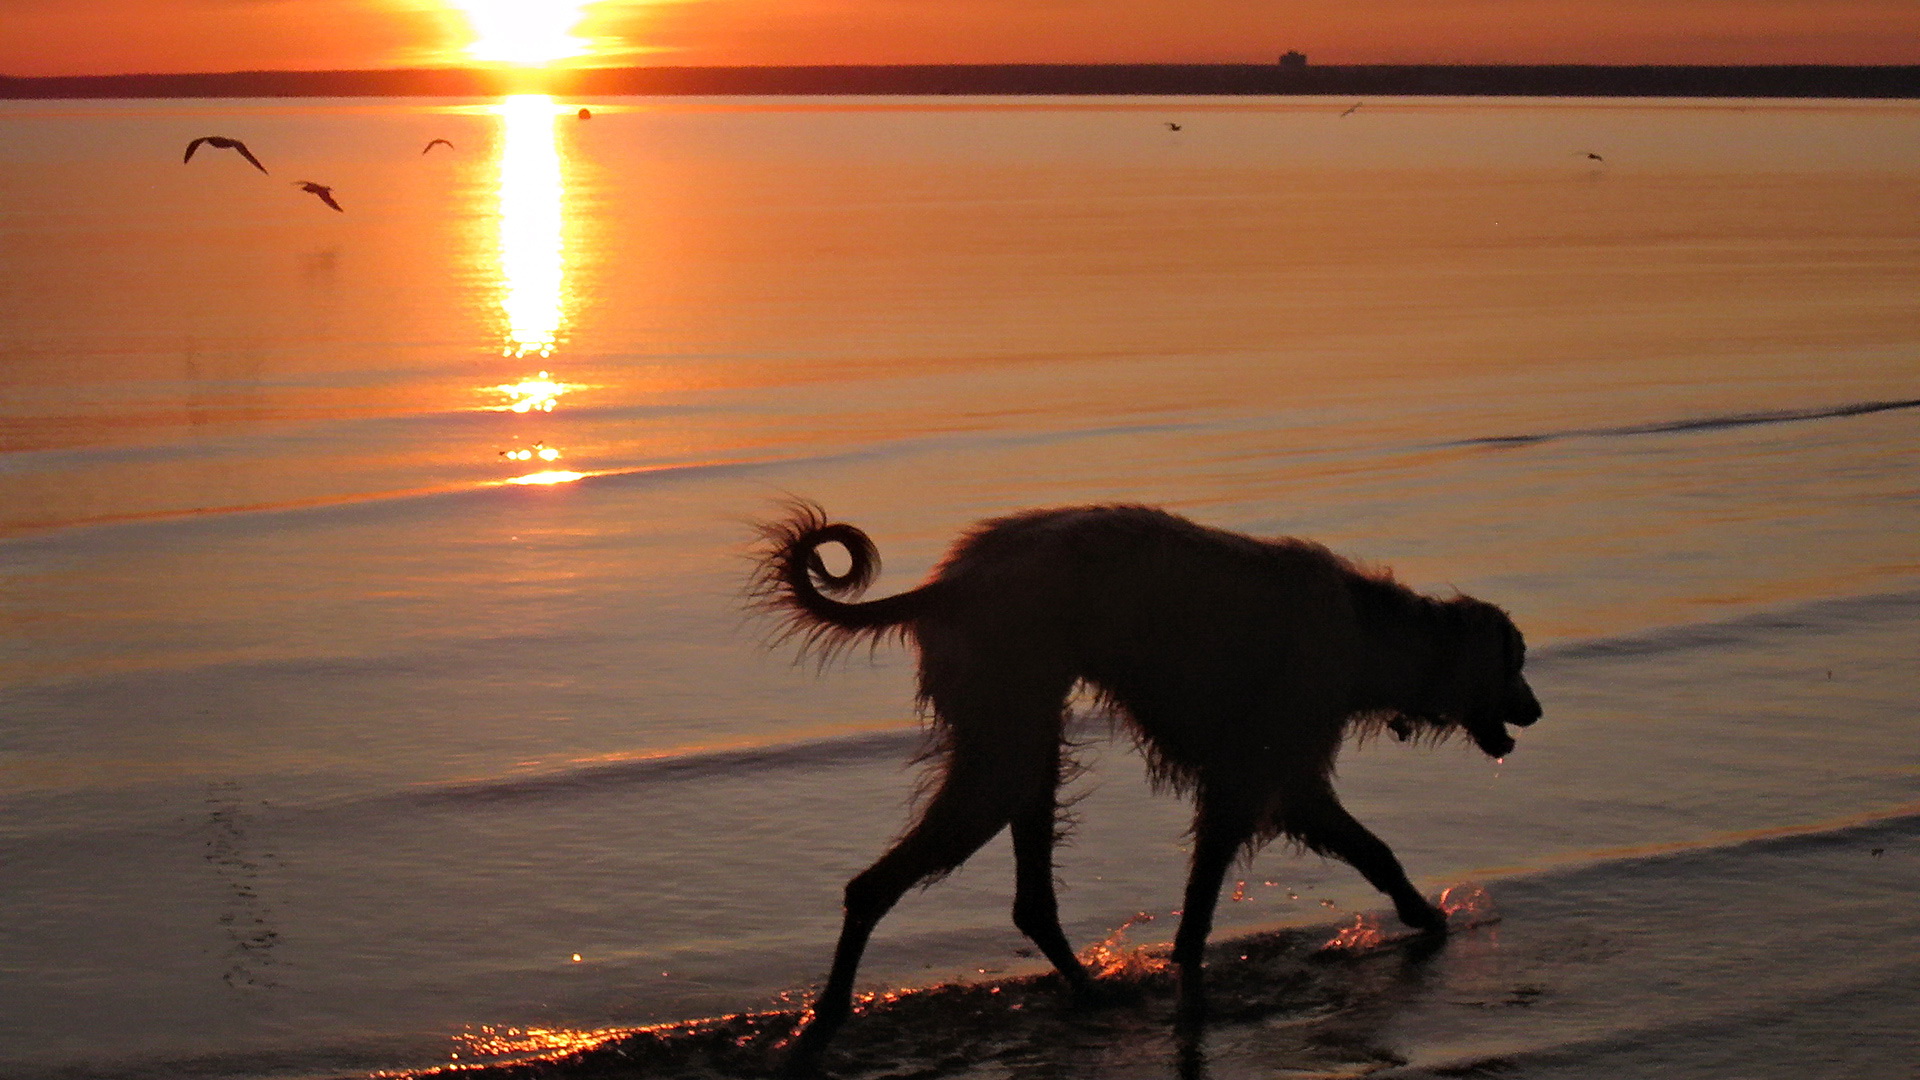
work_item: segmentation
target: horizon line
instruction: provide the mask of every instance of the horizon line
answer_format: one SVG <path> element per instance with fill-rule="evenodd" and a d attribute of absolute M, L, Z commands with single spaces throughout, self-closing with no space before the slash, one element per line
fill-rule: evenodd
<path fill-rule="evenodd" d="M 1390 69 L 1492 69 L 1640 71 L 1765 71 L 1816 70 L 1877 72 L 1920 71 L 1920 62 L 1871 64 L 1810 62 L 1728 63 L 1632 63 L 1508 61 L 1492 62 L 1460 61 L 1317 63 L 1289 66 L 1276 61 L 1010 61 L 745 64 L 566 63 L 526 65 L 503 62 L 477 62 L 358 68 L 246 68 L 182 71 L 140 71 L 19 75 L 0 72 L 0 79 L 15 81 L 66 79 L 161 78 L 272 75 L 367 75 L 456 73 L 482 75 L 562 75 L 603 72 L 688 71 L 794 71 L 982 69 L 1203 69 L 1216 68 L 1284 71 L 1295 75 L 1313 72 Z"/>

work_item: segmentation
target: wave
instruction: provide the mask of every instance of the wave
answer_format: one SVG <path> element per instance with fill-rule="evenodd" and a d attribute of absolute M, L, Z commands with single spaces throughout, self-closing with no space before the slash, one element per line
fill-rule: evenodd
<path fill-rule="evenodd" d="M 1557 643 L 1530 651 L 1529 665 L 1608 658 L 1642 657 L 1707 649 L 1745 646 L 1772 637 L 1790 634 L 1818 634 L 1846 632 L 1868 624 L 1911 623 L 1920 619 L 1920 589 L 1905 589 L 1819 599 L 1732 616 L 1721 620 L 1675 625 L 1627 634 Z"/>
<path fill-rule="evenodd" d="M 607 486 L 631 483 L 655 483 L 879 460 L 962 449 L 1005 449 L 1052 445 L 1082 440 L 1192 430 L 1204 426 L 1190 423 L 1112 425 L 1063 431 L 966 432 L 948 433 L 807 453 L 772 453 L 695 461 L 645 462 L 606 466 L 568 474 L 565 486 Z M 12 535 L 0 535 L 0 543 L 36 538 L 51 532 L 114 526 L 167 525 L 181 522 L 316 512 L 339 514 L 366 508 L 405 507 L 456 498 L 485 497 L 518 490 L 526 479 L 485 479 L 412 488 L 349 492 L 267 502 L 142 511 L 53 520 L 19 522 L 6 527 Z M 184 450 L 181 455 L 218 456 L 236 450 Z M 120 449 L 82 452 L 125 456 L 134 452 Z"/>
<path fill-rule="evenodd" d="M 1716 415 L 1650 423 L 1607 427 L 1575 428 L 1552 432 L 1478 437 L 1437 444 L 1444 447 L 1473 446 L 1519 446 L 1551 441 L 1578 438 L 1602 438 L 1717 430 L 1763 425 L 1868 415 L 1882 412 L 1920 408 L 1920 398 L 1863 402 L 1799 409 Z"/>
<path fill-rule="evenodd" d="M 659 752 L 616 761 L 603 761 L 523 776 L 484 778 L 424 785 L 399 794 L 398 798 L 412 804 L 480 804 L 576 795 L 636 785 L 700 780 L 719 776 L 734 777 L 766 771 L 819 768 L 905 759 L 917 751 L 925 737 L 916 729 L 888 729 L 793 742 Z"/>
<path fill-rule="evenodd" d="M 954 431 L 860 445 L 795 452 L 765 451 L 699 461 L 616 461 L 568 475 L 569 485 L 651 482 L 843 464 L 963 450 L 1007 450 L 1096 439 L 1200 431 L 1221 431 L 1244 426 L 1246 422 L 1217 419 L 1105 425 L 1070 430 Z M 348 421 L 320 422 L 273 434 L 175 444 L 51 449 L 0 454 L 0 471 L 73 468 L 134 461 L 149 463 L 258 455 L 281 445 L 296 453 L 322 439 L 342 445 L 358 445 L 387 438 L 386 431 L 417 433 L 424 426 L 464 429 L 490 422 L 491 410 L 471 409 L 438 413 L 354 418 Z M 388 506 L 510 490 L 518 481 L 491 478 L 450 482 L 413 488 L 356 491 L 266 502 L 147 511 L 14 523 L 2 541 L 58 530 L 295 512 L 332 511 L 362 506 Z M 1482 437 L 1377 449 L 1388 455 L 1441 447 L 1516 447 L 1557 440 L 1691 432 L 1856 416 L 1920 408 L 1919 398 L 1860 402 L 1812 408 L 1705 416 L 1652 423 Z M 575 411 L 582 417 L 607 421 L 669 418 L 713 409 L 648 406 L 609 406 Z"/>

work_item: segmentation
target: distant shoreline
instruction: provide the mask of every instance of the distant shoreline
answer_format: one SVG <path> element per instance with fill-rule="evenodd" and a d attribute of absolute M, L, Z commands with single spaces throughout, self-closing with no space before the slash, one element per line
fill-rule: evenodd
<path fill-rule="evenodd" d="M 733 67 L 658 67 L 562 70 L 535 74 L 460 68 L 338 71 L 293 71 L 21 77 L 0 76 L 0 99 L 232 97 L 491 96 L 516 92 L 546 92 L 571 96 L 662 95 L 978 95 L 1017 96 L 1184 95 L 1489 96 L 1920 99 L 1920 65 L 1850 67 L 1846 66 L 1346 65 L 1284 67 L 1276 64 L 1017 64 L 968 65 Z"/>

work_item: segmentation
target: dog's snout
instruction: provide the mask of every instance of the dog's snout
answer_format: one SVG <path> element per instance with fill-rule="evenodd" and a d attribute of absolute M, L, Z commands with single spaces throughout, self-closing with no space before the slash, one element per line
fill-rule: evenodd
<path fill-rule="evenodd" d="M 1521 680 L 1513 705 L 1512 712 L 1507 722 L 1520 727 L 1531 726 L 1543 716 L 1543 709 L 1530 687 Z"/>

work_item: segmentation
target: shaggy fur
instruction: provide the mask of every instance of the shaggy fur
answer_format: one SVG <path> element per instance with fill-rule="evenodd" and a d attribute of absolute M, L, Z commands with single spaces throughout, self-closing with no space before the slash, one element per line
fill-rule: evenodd
<path fill-rule="evenodd" d="M 1341 741 L 1387 729 L 1399 737 L 1438 740 L 1463 730 L 1490 756 L 1502 757 L 1515 745 L 1505 726 L 1533 724 L 1541 709 L 1523 676 L 1524 640 L 1503 610 L 1470 597 L 1428 598 L 1303 539 L 1262 540 L 1202 526 L 1164 511 L 1140 506 L 1090 506 L 1028 512 L 982 523 L 962 538 L 925 585 L 881 600 L 852 602 L 879 572 L 878 554 L 868 536 L 808 503 L 793 503 L 782 519 L 763 526 L 754 601 L 784 619 L 784 633 L 824 659 L 858 642 L 910 641 L 919 651 L 919 699 L 932 723 L 932 784 L 917 821 L 887 853 L 847 885 L 845 919 L 831 975 L 795 1048 L 796 1066 L 809 1063 L 848 1015 L 854 975 L 871 930 L 906 890 L 951 872 L 1003 828 L 1012 828 L 1016 860 L 1015 921 L 1078 991 L 1092 982 L 1059 927 L 1053 879 L 1065 707 L 1075 686 L 1087 686 L 1128 726 L 1160 783 L 1194 798 L 1193 860 L 1173 955 L 1187 1010 L 1200 1007 L 1203 951 L 1222 881 L 1235 858 L 1280 835 L 1351 864 L 1394 902 L 1401 920 L 1426 931 L 1443 931 L 1446 918 L 1412 886 L 1392 852 L 1341 807 L 1330 782 Z M 846 549 L 849 567 L 830 573 L 819 550 L 835 543 Z"/>

